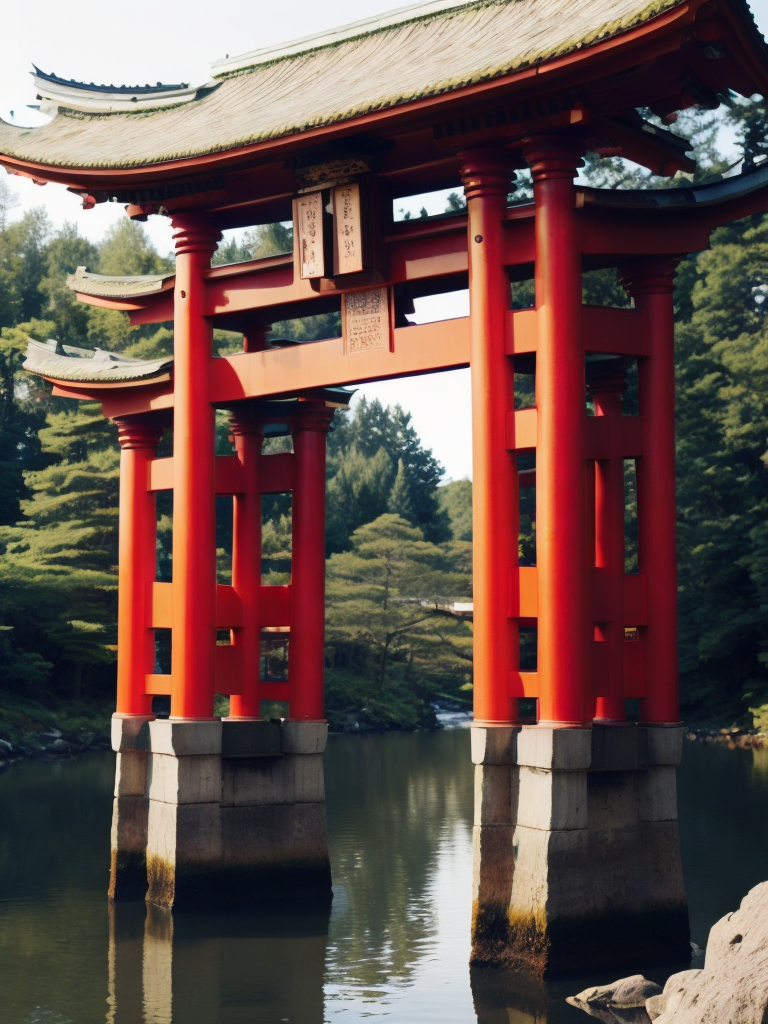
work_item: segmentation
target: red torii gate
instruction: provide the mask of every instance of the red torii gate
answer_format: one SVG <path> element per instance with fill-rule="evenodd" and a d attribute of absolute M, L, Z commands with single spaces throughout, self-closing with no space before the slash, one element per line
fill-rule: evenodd
<path fill-rule="evenodd" d="M 80 86 L 81 134 L 73 137 L 63 116 L 31 133 L 0 124 L 0 161 L 14 172 L 65 184 L 89 205 L 114 197 L 138 220 L 159 212 L 171 217 L 176 245 L 176 275 L 128 280 L 77 272 L 72 284 L 82 301 L 128 312 L 132 324 L 174 321 L 174 365 L 122 367 L 117 378 L 94 363 L 32 348 L 27 366 L 54 381 L 56 394 L 98 401 L 118 424 L 121 446 L 119 656 L 115 745 L 121 756 L 113 838 L 113 896 L 137 893 L 170 905 L 198 895 L 206 878 L 240 898 L 276 879 L 292 890 L 329 886 L 322 803 L 323 689 L 323 525 L 325 436 L 339 385 L 471 365 L 473 410 L 475 702 L 473 753 L 479 776 L 474 921 L 475 958 L 555 970 L 685 950 L 687 925 L 674 810 L 674 766 L 679 755 L 676 638 L 673 279 L 681 255 L 706 248 L 711 228 L 767 206 L 768 175 L 761 171 L 716 185 L 643 193 L 603 193 L 573 184 L 585 151 L 619 152 L 663 175 L 694 170 L 682 141 L 635 113 L 648 105 L 669 124 L 677 110 L 727 91 L 766 92 L 768 55 L 741 0 L 690 0 L 637 9 L 627 0 L 615 21 L 597 0 L 576 42 L 563 26 L 563 5 L 471 3 L 401 13 L 367 31 L 353 25 L 327 58 L 331 96 L 312 97 L 306 65 L 329 54 L 324 40 L 225 66 L 218 86 L 151 115 L 102 114 L 105 99 Z M 363 77 L 344 82 L 371 42 L 399 60 L 403 26 L 428 49 L 435 26 L 444 33 L 416 92 L 377 97 Z M 291 587 L 260 586 L 260 493 L 292 489 L 294 497 Z M 209 261 L 223 229 L 292 217 L 295 253 L 212 269 Z M 239 758 L 276 757 L 314 765 L 310 790 L 299 792 L 288 766 L 279 821 L 260 790 L 238 805 Z M 301 346 L 269 347 L 265 327 L 278 320 L 342 308 L 343 337 Z M 394 199 L 463 182 L 467 213 L 425 222 L 392 222 Z M 536 566 L 519 566 L 519 452 L 536 452 Z M 470 317 L 421 326 L 405 325 L 407 302 L 469 285 Z M 290 625 L 289 682 L 275 685 L 258 679 L 259 632 L 267 625 Z M 635 305 L 625 309 L 582 306 L 582 271 L 614 265 Z M 174 490 L 173 583 L 154 580 L 155 492 Z M 216 585 L 214 503 L 217 492 L 234 498 L 233 586 Z M 625 573 L 623 470 L 625 459 L 637 460 L 639 572 Z M 499 64 L 497 45 L 513 46 L 526 17 L 537 18 L 552 47 Z M 273 126 L 268 87 L 278 66 L 282 92 L 304 118 Z M 232 410 L 235 455 L 214 456 L 214 409 Z M 265 425 L 278 419 L 293 436 L 293 454 L 262 455 Z M 534 359 L 535 406 L 515 410 L 514 372 Z M 264 118 L 264 136 L 235 144 L 240 102 L 249 88 L 250 115 Z M 172 677 L 154 674 L 154 629 L 172 628 Z M 511 176 L 521 166 L 532 170 L 533 203 L 507 208 Z M 512 311 L 509 284 L 535 268 L 535 307 Z M 214 358 L 213 325 L 243 332 L 243 353 Z M 639 415 L 622 415 L 625 367 L 635 359 L 639 374 Z M 520 670 L 520 624 L 538 629 L 537 670 Z M 282 726 L 259 721 L 259 700 L 287 697 L 290 717 Z M 150 722 L 152 694 L 171 693 L 171 720 Z M 538 724 L 520 729 L 518 701 L 537 698 Z M 156 459 L 155 445 L 172 416 L 173 458 Z M 231 694 L 230 716 L 223 725 L 212 717 L 215 692 Z M 626 728 L 626 699 L 639 699 L 642 728 Z M 38 74 L 38 88 L 54 103 L 62 82 Z M 441 78 L 448 61 L 469 62 L 454 81 Z M 187 131 L 196 140 L 182 157 L 174 150 Z M 231 629 L 233 644 L 217 647 L 216 629 Z M 599 828 L 597 806 L 615 808 Z M 620 805 L 634 824 L 619 829 Z M 482 38 L 487 54 L 464 45 Z M 196 138 L 196 124 L 216 137 Z M 585 387 L 596 414 L 587 416 Z"/>

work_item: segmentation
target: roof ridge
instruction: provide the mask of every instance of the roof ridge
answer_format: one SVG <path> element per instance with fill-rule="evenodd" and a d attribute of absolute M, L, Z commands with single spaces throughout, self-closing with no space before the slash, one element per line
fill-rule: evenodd
<path fill-rule="evenodd" d="M 227 57 L 211 62 L 211 76 L 218 81 L 238 76 L 294 58 L 306 56 L 313 53 L 410 25 L 442 17 L 457 15 L 469 9 L 480 9 L 484 7 L 503 6 L 521 2 L 521 0 L 421 0 L 421 2 L 387 12 L 272 46 L 249 51 L 231 58 Z M 396 15 L 407 15 L 400 18 Z"/>

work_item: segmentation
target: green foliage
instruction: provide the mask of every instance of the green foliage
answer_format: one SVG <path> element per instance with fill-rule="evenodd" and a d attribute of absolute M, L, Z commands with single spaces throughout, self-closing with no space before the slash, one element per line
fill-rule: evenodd
<path fill-rule="evenodd" d="M 47 385 L 21 369 L 28 338 L 55 338 L 76 344 L 95 344 L 147 357 L 171 351 L 172 335 L 165 327 L 130 328 L 125 315 L 78 304 L 65 280 L 78 266 L 113 274 L 165 273 L 173 267 L 155 252 L 140 225 L 125 220 L 112 229 L 98 247 L 83 239 L 71 223 L 54 232 L 43 210 L 33 210 L 11 225 L 5 216 L 13 201 L 6 187 L 0 189 L 0 468 L 5 482 L 0 497 L 0 688 L 35 695 L 76 697 L 82 692 L 107 697 L 113 687 L 116 631 L 117 508 L 119 451 L 114 426 L 103 419 L 100 408 L 51 398 Z"/>
<path fill-rule="evenodd" d="M 466 588 L 467 580 L 452 569 L 445 551 L 423 539 L 423 532 L 396 514 L 386 514 L 353 532 L 350 551 L 333 554 L 328 561 L 327 640 L 332 666 L 329 676 L 329 704 L 335 715 L 367 715 L 368 724 L 386 725 L 386 708 L 391 687 L 403 697 L 403 686 L 412 696 L 412 714 L 421 714 L 419 703 L 425 704 L 438 688 L 460 687 L 470 675 L 471 651 L 471 628 L 441 605 L 448 604 L 449 596 Z"/>
<path fill-rule="evenodd" d="M 691 290 L 678 321 L 678 525 L 681 628 L 680 647 L 685 697 L 692 707 L 737 713 L 743 696 L 749 702 L 768 697 L 768 631 L 765 625 L 768 606 L 768 546 L 764 529 L 768 510 L 768 473 L 766 469 L 766 440 L 768 436 L 768 342 L 764 304 L 768 286 L 768 222 L 758 216 L 715 232 L 711 250 L 693 259 L 684 280 Z"/>
<path fill-rule="evenodd" d="M 434 543 L 446 541 L 450 535 L 447 513 L 439 505 L 437 489 L 443 470 L 430 450 L 424 449 L 407 413 L 399 406 L 384 408 L 378 400 L 369 402 L 364 397 L 357 405 L 353 417 L 337 417 L 329 441 L 328 473 L 329 477 L 327 547 L 329 552 L 341 550 L 347 545 L 354 530 L 390 510 L 390 496 L 400 474 L 399 495 L 396 499 L 408 513 L 407 519 L 422 530 L 426 539 Z"/>
<path fill-rule="evenodd" d="M 472 484 L 470 480 L 464 479 L 456 481 L 452 481 L 438 490 L 438 497 L 441 509 L 447 513 L 453 538 L 458 541 L 471 542 L 473 534 L 472 503 Z"/>
<path fill-rule="evenodd" d="M 40 431 L 41 451 L 50 464 L 26 475 L 31 497 L 21 503 L 24 517 L 18 525 L 1 531 L 6 550 L 0 569 L 0 609 L 3 624 L 12 628 L 22 661 L 35 653 L 54 666 L 53 685 L 68 689 L 75 697 L 80 695 L 84 668 L 113 663 L 115 656 L 118 467 L 119 453 L 114 426 L 102 417 L 100 406 L 82 405 L 67 412 L 50 412 L 47 425 Z M 9 669 L 18 674 L 18 666 L 6 664 L 0 667 L 0 683 Z M 29 682 L 41 682 L 37 676 Z"/>

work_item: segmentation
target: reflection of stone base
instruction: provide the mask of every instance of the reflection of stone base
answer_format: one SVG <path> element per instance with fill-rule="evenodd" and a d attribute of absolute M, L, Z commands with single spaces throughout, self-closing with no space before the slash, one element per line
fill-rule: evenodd
<path fill-rule="evenodd" d="M 168 1024 L 198 1021 L 213 1024 L 221 1020 L 287 1020 L 310 1024 L 322 1024 L 324 1017 L 323 985 L 330 906 L 308 908 L 304 902 L 282 904 L 279 916 L 270 909 L 251 908 L 246 915 L 227 910 L 217 915 L 214 905 L 204 913 L 177 914 L 152 904 L 111 903 L 110 908 L 107 1019 L 110 1024 Z"/>
<path fill-rule="evenodd" d="M 325 723 L 246 721 L 146 721 L 114 718 L 113 744 L 119 756 L 113 822 L 111 897 L 115 899 L 144 898 L 160 906 L 202 905 L 230 900 L 240 903 L 288 896 L 331 895 L 331 883 L 325 817 L 322 753 L 328 732 Z"/>
<path fill-rule="evenodd" d="M 501 727 L 473 728 L 473 758 L 476 764 L 475 829 L 475 886 L 473 916 L 473 962 L 499 964 L 541 976 L 684 958 L 688 952 L 688 922 L 677 826 L 675 768 L 681 753 L 682 730 L 659 727 L 597 726 L 593 730 Z"/>
<path fill-rule="evenodd" d="M 472 965 L 470 969 L 470 979 L 474 1008 L 478 1024 L 547 1024 L 550 999 L 543 982 L 528 975 L 497 969 L 493 967 Z"/>

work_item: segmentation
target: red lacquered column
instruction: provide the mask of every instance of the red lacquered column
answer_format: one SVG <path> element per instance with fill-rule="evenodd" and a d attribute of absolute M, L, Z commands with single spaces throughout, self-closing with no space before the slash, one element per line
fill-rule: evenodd
<path fill-rule="evenodd" d="M 535 210 L 535 282 L 538 344 L 536 361 L 537 469 L 538 663 L 540 725 L 581 726 L 591 718 L 590 691 L 585 662 L 586 610 L 583 603 L 586 585 L 584 553 L 585 519 L 585 404 L 584 353 L 581 341 L 581 261 L 575 214 L 574 178 L 579 155 L 564 139 L 539 137 L 526 144 L 525 153 L 533 174 Z"/>
<path fill-rule="evenodd" d="M 162 433 L 162 427 L 148 420 L 138 417 L 116 420 L 121 448 L 119 506 L 118 627 L 117 714 L 123 717 L 151 715 L 151 696 L 146 693 L 146 676 L 154 671 L 154 633 L 147 622 L 146 591 L 156 575 L 156 507 L 155 494 L 149 490 L 149 467 Z"/>
<path fill-rule="evenodd" d="M 204 271 L 208 268 L 220 234 L 211 217 L 196 213 L 175 216 L 172 220 L 177 253 L 174 304 L 174 486 L 173 505 L 172 718 L 212 718 L 213 711 L 216 630 L 215 623 L 216 575 L 214 452 L 214 411 L 208 395 L 212 349 L 212 325 L 204 313 Z"/>
<path fill-rule="evenodd" d="M 623 282 L 642 316 L 642 330 L 649 354 L 638 361 L 639 409 L 642 422 L 643 454 L 636 462 L 638 501 L 638 566 L 640 574 L 646 576 L 648 625 L 640 631 L 645 644 L 646 697 L 640 701 L 641 720 L 655 724 L 671 724 L 679 722 L 679 689 L 677 643 L 677 588 L 674 391 L 675 387 L 673 290 L 677 261 L 671 258 L 658 258 L 633 265 L 623 276 Z"/>
<path fill-rule="evenodd" d="M 608 695 L 596 698 L 594 720 L 614 722 L 626 720 L 623 675 L 625 545 L 624 538 L 624 466 L 622 458 L 609 458 L 595 462 L 595 565 L 604 570 L 608 578 L 610 620 L 601 624 L 604 642 L 608 645 L 607 680 L 600 680 Z M 611 359 L 589 364 L 587 375 L 588 389 L 593 399 L 596 417 L 607 417 L 609 431 L 619 431 L 622 414 L 622 395 L 626 389 L 624 359 Z"/>
<path fill-rule="evenodd" d="M 292 426 L 295 466 L 292 512 L 292 544 L 289 657 L 290 716 L 292 720 L 324 720 L 325 576 L 325 497 L 326 437 L 332 415 L 322 404 L 307 403 L 307 408 L 296 415 Z"/>
<path fill-rule="evenodd" d="M 462 154 L 461 174 L 467 201 L 468 223 L 473 460 L 474 717 L 476 722 L 507 723 L 518 720 L 517 706 L 510 693 L 510 673 L 519 668 L 519 633 L 517 621 L 509 617 L 510 584 L 516 581 L 518 565 L 519 511 L 518 478 L 515 453 L 506 448 L 506 418 L 514 403 L 514 373 L 512 359 L 505 354 L 506 319 L 510 305 L 510 281 L 504 266 L 503 221 L 512 174 L 511 154 L 492 150 L 476 150 Z"/>
<path fill-rule="evenodd" d="M 246 490 L 234 496 L 233 507 L 232 586 L 242 602 L 242 624 L 235 634 L 235 642 L 240 651 L 243 690 L 241 695 L 232 695 L 230 699 L 230 718 L 260 718 L 259 691 L 260 635 L 259 602 L 261 579 L 261 497 L 259 487 L 259 467 L 263 437 L 263 428 L 260 422 L 234 416 L 231 423 L 237 455 L 246 476 Z"/>

